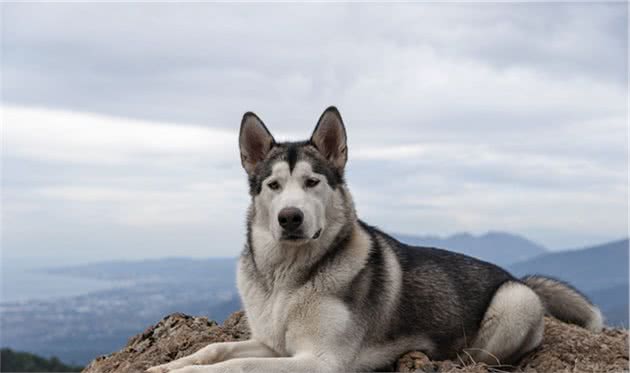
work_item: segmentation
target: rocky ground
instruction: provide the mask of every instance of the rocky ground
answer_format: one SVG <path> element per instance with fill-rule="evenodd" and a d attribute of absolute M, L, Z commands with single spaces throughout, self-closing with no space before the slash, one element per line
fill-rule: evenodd
<path fill-rule="evenodd" d="M 545 332 L 543 344 L 536 350 L 527 356 L 516 366 L 491 366 L 471 363 L 465 364 L 461 361 L 430 361 L 422 352 L 411 352 L 403 356 L 391 367 L 393 371 L 410 372 L 466 372 L 473 373 L 509 371 L 518 372 L 617 372 L 628 371 L 628 330 L 608 329 L 599 334 L 594 334 L 575 326 L 563 323 L 551 318 L 546 318 Z M 245 317 L 241 311 L 233 314 L 221 325 L 202 317 L 193 317 L 182 314 L 172 314 L 142 333 L 131 338 L 125 348 L 110 355 L 97 358 L 85 368 L 84 373 L 140 373 L 149 367 L 170 361 L 190 354 L 210 343 L 246 339 L 250 337 Z"/>

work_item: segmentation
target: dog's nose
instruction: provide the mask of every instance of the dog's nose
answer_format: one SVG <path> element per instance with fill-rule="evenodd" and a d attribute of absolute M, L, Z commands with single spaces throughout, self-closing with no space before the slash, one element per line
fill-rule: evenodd
<path fill-rule="evenodd" d="M 279 212 L 278 219 L 279 223 L 282 228 L 288 231 L 294 231 L 298 229 L 302 224 L 304 219 L 304 215 L 301 210 L 295 207 L 288 207 L 283 209 Z"/>

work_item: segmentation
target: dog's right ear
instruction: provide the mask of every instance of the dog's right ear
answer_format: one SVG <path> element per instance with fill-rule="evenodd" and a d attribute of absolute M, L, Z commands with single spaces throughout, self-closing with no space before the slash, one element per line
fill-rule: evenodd
<path fill-rule="evenodd" d="M 242 165 L 248 174 L 253 173 L 257 164 L 265 158 L 267 154 L 275 144 L 275 140 L 262 121 L 253 112 L 246 112 L 242 119 L 239 137 L 239 145 Z"/>
<path fill-rule="evenodd" d="M 315 146 L 323 156 L 331 162 L 342 173 L 348 157 L 347 150 L 347 141 L 345 127 L 339 111 L 336 107 L 332 106 L 325 110 L 321 116 L 311 137 L 310 143 Z"/>

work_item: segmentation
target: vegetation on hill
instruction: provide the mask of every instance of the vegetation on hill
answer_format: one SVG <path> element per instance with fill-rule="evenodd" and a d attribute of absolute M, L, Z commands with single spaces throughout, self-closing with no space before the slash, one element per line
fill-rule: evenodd
<path fill-rule="evenodd" d="M 7 348 L 0 349 L 0 372 L 80 372 L 83 367 L 67 365 L 63 363 L 56 357 L 46 359 L 30 353 L 22 352 L 17 352 Z"/>

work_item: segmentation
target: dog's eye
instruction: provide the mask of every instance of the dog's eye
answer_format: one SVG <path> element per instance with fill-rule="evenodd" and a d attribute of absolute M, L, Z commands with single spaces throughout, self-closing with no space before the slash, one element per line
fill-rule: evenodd
<path fill-rule="evenodd" d="M 270 182 L 266 185 L 272 190 L 278 190 L 280 188 L 280 184 L 276 181 L 271 181 L 273 182 Z"/>
<path fill-rule="evenodd" d="M 320 180 L 315 178 L 308 178 L 310 179 L 306 179 L 305 184 L 306 187 L 309 188 L 315 187 L 315 186 L 319 184 Z"/>

